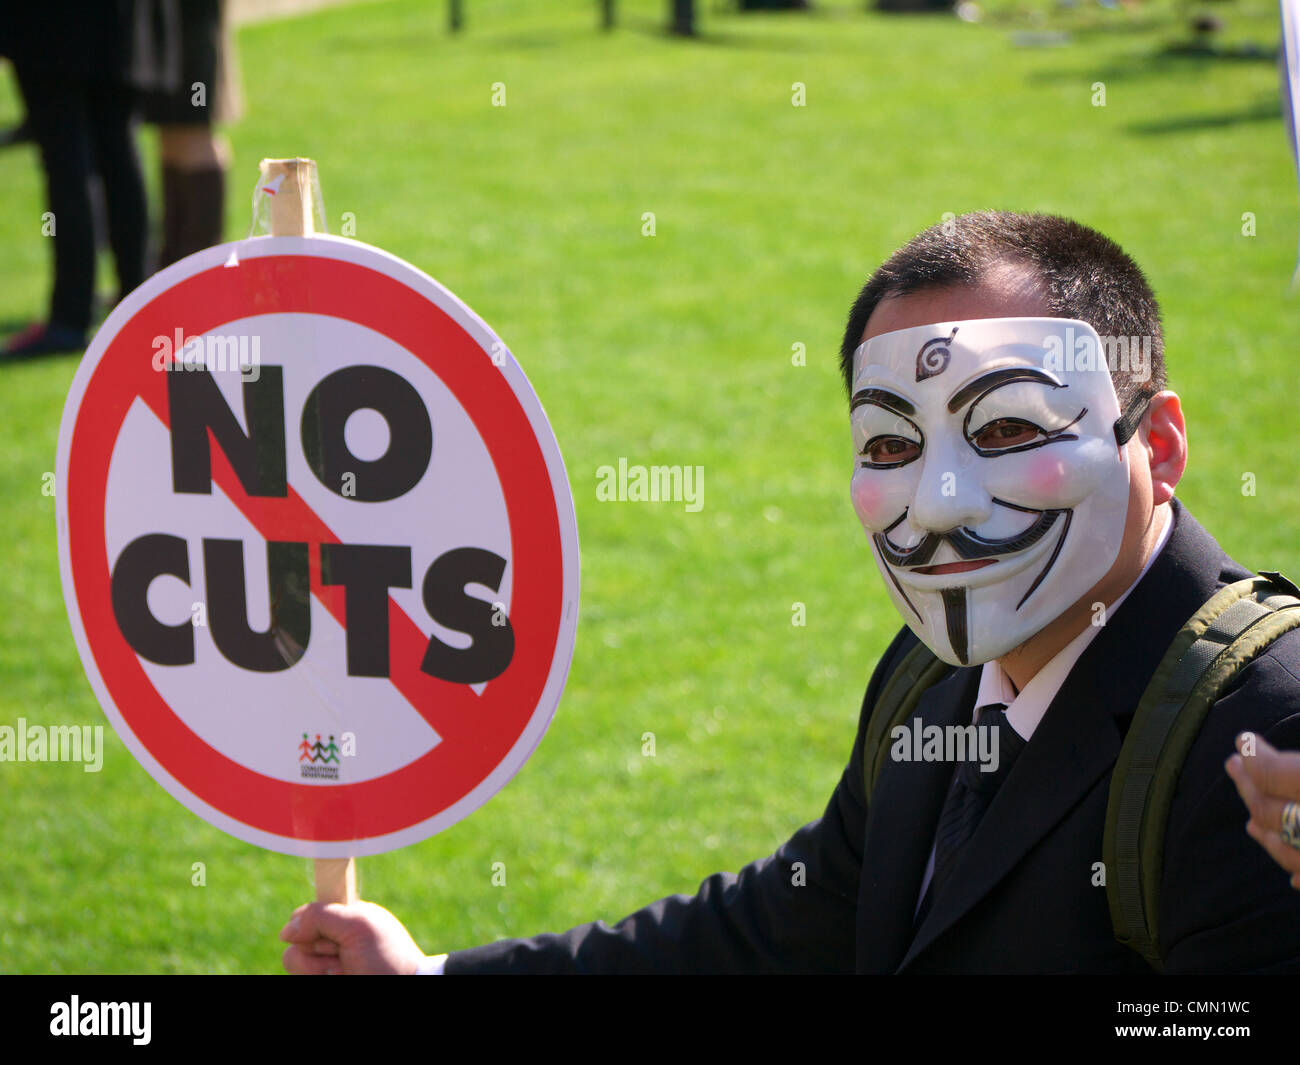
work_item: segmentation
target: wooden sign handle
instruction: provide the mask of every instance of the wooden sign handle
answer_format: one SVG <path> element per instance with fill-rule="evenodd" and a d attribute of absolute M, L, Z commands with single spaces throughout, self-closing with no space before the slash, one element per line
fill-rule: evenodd
<path fill-rule="evenodd" d="M 269 198 L 270 231 L 272 236 L 310 236 L 314 234 L 313 215 L 314 188 L 316 180 L 316 164 L 310 158 L 262 160 L 259 186 Z M 358 901 L 355 861 L 351 858 L 335 859 L 314 859 L 314 874 L 317 902 L 350 904 Z"/>
<path fill-rule="evenodd" d="M 316 165 L 314 160 L 301 158 L 261 161 L 259 187 L 269 199 L 270 232 L 272 236 L 311 236 L 314 232 L 312 204 L 314 199 L 313 190 L 316 180 Z"/>
<path fill-rule="evenodd" d="M 351 904 L 360 900 L 357 890 L 355 862 L 353 858 L 336 859 L 314 859 L 314 872 L 317 902 Z"/>

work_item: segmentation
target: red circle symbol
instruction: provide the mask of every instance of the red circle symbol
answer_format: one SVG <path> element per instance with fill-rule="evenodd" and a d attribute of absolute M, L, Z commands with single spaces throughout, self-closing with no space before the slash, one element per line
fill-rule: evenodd
<path fill-rule="evenodd" d="M 60 546 L 67 604 L 88 676 L 123 738 L 154 776 L 189 808 L 234 834 L 274 849 L 319 856 L 375 853 L 434 833 L 479 806 L 521 766 L 547 726 L 567 671 L 576 623 L 576 530 L 567 483 L 545 416 L 512 360 L 513 380 L 493 356 L 490 331 L 435 281 L 374 248 L 335 238 L 265 238 L 235 245 L 238 266 L 217 265 L 232 248 L 210 249 L 152 279 L 114 313 L 91 348 L 69 395 L 60 442 Z M 287 313 L 344 319 L 383 335 L 430 367 L 465 412 L 491 457 L 506 503 L 512 550 L 510 620 L 516 639 L 511 664 L 479 693 L 420 671 L 427 636 L 389 597 L 391 685 L 440 735 L 442 742 L 404 766 L 367 780 L 329 785 L 285 781 L 251 769 L 202 740 L 163 698 L 119 628 L 111 603 L 111 569 L 105 520 L 110 464 L 129 409 L 139 400 L 165 425 L 170 424 L 166 375 L 154 368 L 154 339 L 178 328 L 187 336 L 202 336 L 235 319 Z M 340 542 L 292 485 L 282 499 L 248 495 L 218 446 L 212 448 L 212 479 L 265 540 L 309 541 L 312 597 L 343 626 L 346 615 L 344 589 L 321 583 L 319 544 Z"/>

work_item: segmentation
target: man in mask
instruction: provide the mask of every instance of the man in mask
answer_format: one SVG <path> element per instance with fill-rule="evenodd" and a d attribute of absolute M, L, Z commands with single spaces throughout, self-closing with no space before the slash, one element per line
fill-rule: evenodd
<path fill-rule="evenodd" d="M 923 232 L 873 274 L 853 307 L 841 350 L 854 452 L 851 497 L 886 587 L 906 626 L 882 656 L 866 693 L 853 753 L 824 813 L 768 858 L 705 880 L 696 895 L 664 898 L 609 928 L 604 923 L 427 958 L 390 914 L 374 905 L 302 907 L 283 932 L 289 971 L 526 972 L 1143 972 L 1149 965 L 1114 937 L 1100 858 L 1111 774 L 1138 701 L 1176 633 L 1220 587 L 1247 577 L 1173 496 L 1188 456 L 1179 397 L 1166 389 L 1158 309 L 1142 272 L 1112 241 L 1076 223 L 1050 216 L 981 212 Z M 1300 630 L 1292 630 L 1238 672 L 1210 710 L 1183 764 L 1164 839 L 1160 947 L 1167 972 L 1300 971 L 1300 896 L 1245 832 L 1246 812 L 1223 766 L 1239 733 L 1250 730 L 1278 748 L 1300 748 Z M 918 640 L 952 668 L 920 697 L 915 715 L 894 737 L 869 793 L 864 734 L 873 709 Z M 955 756 L 943 743 L 974 723 L 988 740 Z"/>

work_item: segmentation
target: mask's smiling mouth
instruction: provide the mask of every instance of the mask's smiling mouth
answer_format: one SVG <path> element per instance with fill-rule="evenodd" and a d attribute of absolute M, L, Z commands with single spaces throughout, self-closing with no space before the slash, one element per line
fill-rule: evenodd
<path fill-rule="evenodd" d="M 916 567 L 911 572 L 930 575 L 962 573 L 996 564 L 996 559 L 982 559 Z"/>
<path fill-rule="evenodd" d="M 995 498 L 993 502 L 1009 509 L 1032 515 L 1032 522 L 1019 532 L 1005 537 L 991 538 L 979 535 L 964 527 L 950 529 L 944 532 L 929 531 L 915 544 L 909 547 L 901 547 L 890 540 L 889 534 L 907 519 L 909 507 L 887 528 L 872 537 L 881 553 L 889 563 L 915 574 L 957 572 L 965 570 L 946 568 L 966 563 L 988 564 L 1000 558 L 1022 554 L 1037 544 L 1068 510 L 1035 510 Z M 936 564 L 932 561 L 940 547 L 945 544 L 955 552 L 959 561 Z M 976 564 L 963 569 L 981 568 Z"/>
<path fill-rule="evenodd" d="M 1046 563 L 1016 609 L 1032 594 L 1055 561 L 1070 524 L 1071 510 L 1036 510 L 994 498 L 993 503 L 1033 516 L 1031 523 L 1017 534 L 995 538 L 982 536 L 962 527 L 940 533 L 928 532 L 914 545 L 902 549 L 889 538 L 889 533 L 906 520 L 907 510 L 887 529 L 872 535 L 874 546 L 888 565 L 887 572 L 901 593 L 900 583 L 924 592 L 939 592 L 945 588 L 973 588 L 1008 579 L 1050 553 Z M 942 544 L 952 550 L 946 560 L 936 562 L 935 557 Z M 1047 536 L 1059 523 L 1060 536 Z"/>
<path fill-rule="evenodd" d="M 1015 606 L 1017 612 L 1032 595 L 1054 565 L 1069 532 L 1073 511 L 1066 509 L 1036 512 L 1008 503 L 1014 509 L 1038 514 L 1034 523 L 1020 534 L 993 540 L 960 528 L 939 534 L 929 533 L 910 549 L 901 552 L 888 540 L 887 531 L 872 535 L 873 547 L 889 562 L 883 568 L 899 595 L 924 626 L 927 621 L 905 589 L 941 597 L 944 624 L 952 652 L 960 665 L 968 664 L 970 624 L 968 595 L 975 588 L 1006 581 L 1039 560 L 1051 547 L 1047 560 Z M 982 555 L 938 564 L 929 562 L 940 544 L 950 547 L 960 555 Z M 1060 535 L 1050 539 L 1045 535 L 1060 521 Z M 978 572 L 994 566 L 999 572 L 987 575 Z M 909 560 L 923 564 L 908 565 Z M 998 557 L 988 557 L 992 550 Z"/>

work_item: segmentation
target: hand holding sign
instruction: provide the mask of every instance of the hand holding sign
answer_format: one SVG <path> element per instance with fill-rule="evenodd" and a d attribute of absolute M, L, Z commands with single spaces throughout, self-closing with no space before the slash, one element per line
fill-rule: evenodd
<path fill-rule="evenodd" d="M 370 974 L 375 975 L 414 974 L 426 957 L 397 918 L 387 910 L 373 903 L 359 901 L 345 906 L 317 902 L 299 907 L 281 932 L 279 937 L 290 944 L 282 954 L 286 971 L 296 975 Z"/>

